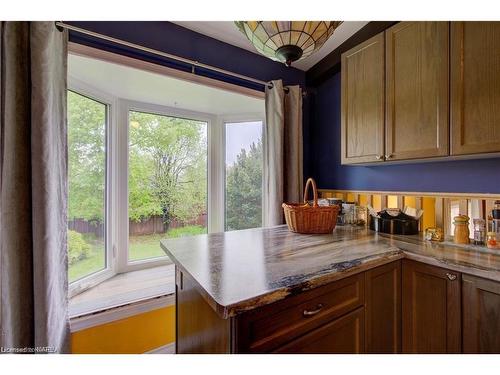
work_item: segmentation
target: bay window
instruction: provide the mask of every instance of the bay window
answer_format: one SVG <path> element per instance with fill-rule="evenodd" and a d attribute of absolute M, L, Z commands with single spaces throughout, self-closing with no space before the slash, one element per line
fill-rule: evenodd
<path fill-rule="evenodd" d="M 242 116 L 221 116 L 117 98 L 89 87 L 77 80 L 71 79 L 68 94 L 68 154 L 69 166 L 68 243 L 70 296 L 86 289 L 115 274 L 172 263 L 160 247 L 160 239 L 166 238 L 256 227 L 262 224 L 262 114 L 250 114 Z"/>

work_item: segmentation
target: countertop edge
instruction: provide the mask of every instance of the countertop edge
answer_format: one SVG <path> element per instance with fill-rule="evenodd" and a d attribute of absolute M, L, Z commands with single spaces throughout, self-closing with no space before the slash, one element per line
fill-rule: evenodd
<path fill-rule="evenodd" d="M 210 295 L 188 270 L 184 268 L 172 253 L 162 243 L 161 246 L 176 266 L 184 273 L 188 275 L 195 284 L 202 297 L 222 319 L 227 319 L 238 315 L 264 306 L 282 300 L 291 295 L 311 290 L 342 279 L 404 258 L 405 256 L 402 250 L 397 250 L 388 254 L 380 255 L 380 257 L 352 267 L 342 271 L 326 273 L 312 278 L 307 281 L 289 287 L 281 288 L 272 291 L 252 298 L 225 305 L 220 304 L 214 297 Z"/>
<path fill-rule="evenodd" d="M 459 272 L 463 274 L 467 274 L 479 277 L 493 281 L 500 282 L 500 272 L 492 270 L 485 270 L 477 266 L 478 265 L 463 266 L 450 262 L 446 262 L 439 259 L 423 255 L 413 253 L 409 251 L 402 249 L 405 259 L 413 260 L 430 265 L 447 269 L 452 271 Z"/>
<path fill-rule="evenodd" d="M 291 295 L 311 290 L 325 285 L 366 271 L 401 259 L 405 257 L 403 251 L 399 251 L 381 257 L 380 259 L 375 259 L 342 271 L 329 273 L 312 278 L 305 282 L 294 285 L 290 287 L 282 288 L 276 290 L 256 297 L 225 306 L 226 315 L 220 317 L 229 318 L 264 306 L 282 300 Z"/>
<path fill-rule="evenodd" d="M 435 257 L 413 253 L 410 246 L 420 246 L 415 244 L 405 242 L 399 239 L 393 239 L 393 246 L 398 249 L 387 254 L 381 254 L 378 258 L 372 259 L 347 269 L 334 272 L 328 272 L 311 278 L 306 281 L 288 287 L 284 287 L 247 299 L 223 305 L 216 300 L 175 257 L 162 243 L 161 247 L 172 260 L 176 267 L 189 276 L 196 286 L 202 297 L 219 316 L 224 319 L 228 319 L 238 315 L 264 306 L 282 300 L 291 295 L 307 291 L 380 266 L 402 259 L 408 259 L 466 274 L 472 275 L 494 281 L 500 282 L 500 272 L 493 270 L 487 270 L 472 264 L 468 265 L 462 265 L 447 261 Z"/>
<path fill-rule="evenodd" d="M 176 268 L 178 268 L 184 273 L 188 275 L 192 281 L 196 286 L 202 297 L 217 314 L 224 319 L 230 318 L 227 311 L 227 307 L 220 304 L 212 297 L 194 277 L 187 271 L 170 251 L 163 244 L 159 244 L 165 252 L 170 257 Z"/>

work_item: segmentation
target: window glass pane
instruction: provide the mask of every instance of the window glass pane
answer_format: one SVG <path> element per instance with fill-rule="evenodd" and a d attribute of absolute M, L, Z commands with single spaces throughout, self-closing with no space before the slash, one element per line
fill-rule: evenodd
<path fill-rule="evenodd" d="M 129 260 L 133 261 L 165 256 L 159 244 L 162 238 L 194 235 L 207 232 L 207 123 L 199 121 L 133 111 L 129 111 Z"/>
<path fill-rule="evenodd" d="M 106 134 L 107 112 L 106 105 L 76 93 L 68 91 L 68 180 L 69 184 L 68 207 L 68 241 L 69 281 L 71 282 L 106 268 L 105 243 L 105 211 L 106 201 L 105 197 L 106 175 Z"/>
<path fill-rule="evenodd" d="M 450 234 L 453 235 L 454 231 L 454 225 L 453 223 L 454 217 L 460 215 L 460 202 L 458 201 L 451 201 L 450 204 Z"/>
<path fill-rule="evenodd" d="M 225 198 L 225 230 L 234 230 L 258 227 L 262 225 L 262 123 L 263 122 L 253 122 L 226 123 L 225 129 L 226 139 L 226 175 Z"/>

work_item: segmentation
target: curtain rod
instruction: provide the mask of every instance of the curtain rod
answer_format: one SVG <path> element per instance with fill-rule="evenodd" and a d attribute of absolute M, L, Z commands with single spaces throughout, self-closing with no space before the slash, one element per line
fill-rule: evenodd
<path fill-rule="evenodd" d="M 66 29 L 97 38 L 109 41 L 118 44 L 150 53 L 188 64 L 192 65 L 192 73 L 194 74 L 194 67 L 200 67 L 230 76 L 244 80 L 260 84 L 264 86 L 268 86 L 268 82 L 263 81 L 250 77 L 205 64 L 189 59 L 170 54 L 157 50 L 146 47 L 119 39 L 74 26 L 61 22 L 55 22 L 56 27 L 62 32 L 62 29 Z"/>

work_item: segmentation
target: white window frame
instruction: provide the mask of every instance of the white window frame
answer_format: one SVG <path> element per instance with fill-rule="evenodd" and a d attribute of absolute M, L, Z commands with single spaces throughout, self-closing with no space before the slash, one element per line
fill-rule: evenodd
<path fill-rule="evenodd" d="M 264 142 L 264 132 L 266 124 L 265 119 L 265 113 L 248 113 L 246 114 L 236 114 L 219 116 L 219 121 L 222 133 L 222 148 L 221 146 L 222 154 L 221 156 L 222 160 L 222 199 L 221 201 L 222 205 L 221 209 L 222 219 L 222 227 L 220 231 L 226 231 L 226 222 L 225 224 L 226 216 L 226 159 L 225 161 L 226 154 L 226 124 L 253 122 L 262 122 L 262 142 Z M 262 215 L 261 222 L 264 223 L 264 213 L 262 210 Z M 262 173 L 264 173 L 264 165 L 262 165 Z M 265 184 L 262 180 L 262 185 Z M 264 191 L 262 186 L 262 193 Z"/>
<path fill-rule="evenodd" d="M 116 264 L 118 273 L 126 272 L 163 265 L 172 263 L 168 256 L 133 261 L 129 261 L 129 252 L 128 197 L 129 193 L 128 184 L 128 180 L 129 170 L 128 166 L 129 154 L 129 111 L 143 112 L 165 116 L 183 118 L 207 123 L 207 167 L 208 189 L 207 196 L 208 230 L 210 233 L 214 229 L 210 224 L 214 219 L 218 213 L 210 209 L 209 204 L 211 200 L 210 198 L 219 188 L 217 180 L 213 174 L 214 170 L 210 166 L 212 165 L 214 156 L 212 154 L 216 148 L 212 144 L 215 140 L 212 127 L 216 122 L 216 117 L 210 114 L 200 112 L 184 110 L 165 106 L 122 99 L 118 99 L 119 123 L 117 128 L 118 138 L 118 177 L 117 194 L 119 203 L 118 205 L 117 218 L 118 224 L 117 253 Z"/>
<path fill-rule="evenodd" d="M 98 284 L 116 274 L 114 258 L 116 238 L 116 227 L 112 218 L 116 208 L 115 196 L 111 193 L 116 183 L 116 174 L 113 167 L 116 156 L 116 119 L 117 99 L 113 96 L 96 89 L 73 77 L 68 76 L 68 90 L 106 105 L 106 165 L 105 210 L 105 237 L 106 267 L 102 270 L 93 273 L 69 283 L 68 293 L 69 297 L 73 296 Z"/>
<path fill-rule="evenodd" d="M 207 195 L 208 233 L 221 232 L 225 231 L 225 123 L 261 121 L 264 136 L 265 112 L 229 115 L 217 115 L 122 99 L 97 89 L 69 75 L 67 89 L 107 105 L 106 154 L 106 268 L 75 281 L 69 284 L 69 297 L 82 292 L 119 273 L 148 268 L 172 262 L 166 257 L 128 262 L 128 110 L 140 111 L 162 115 L 186 118 L 207 122 L 207 142 L 208 146 L 207 165 L 208 190 Z M 225 89 L 236 94 L 264 99 L 263 93 L 203 77 L 187 75 L 171 69 L 80 45 L 70 43 L 70 53 L 111 62 L 191 81 L 204 85 Z"/>

